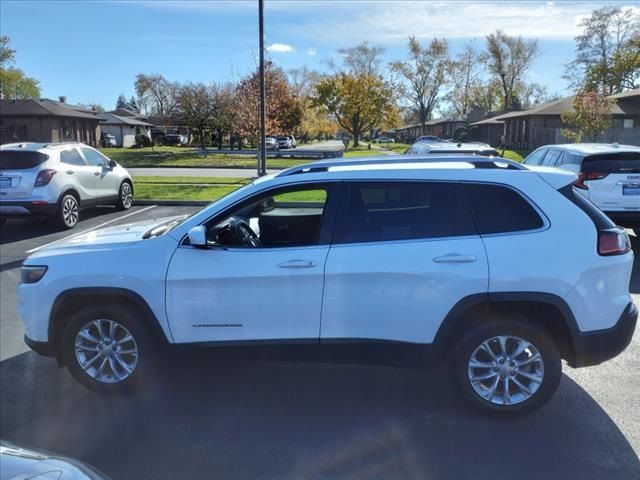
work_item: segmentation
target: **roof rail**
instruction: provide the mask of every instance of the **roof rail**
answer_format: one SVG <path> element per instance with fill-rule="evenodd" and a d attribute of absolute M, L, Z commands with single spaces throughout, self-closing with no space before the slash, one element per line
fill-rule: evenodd
<path fill-rule="evenodd" d="M 505 168 L 513 170 L 528 170 L 525 166 L 512 160 L 499 157 L 487 156 L 489 157 L 479 156 L 464 155 L 459 156 L 443 155 L 441 156 L 433 155 L 426 157 L 418 157 L 411 155 L 405 155 L 403 156 L 395 156 L 383 158 L 365 158 L 349 160 L 339 159 L 323 160 L 297 166 L 286 169 L 277 174 L 276 177 L 283 177 L 296 174 L 325 172 L 334 167 L 339 167 L 369 165 L 391 165 L 397 163 L 413 163 L 417 164 L 432 163 L 442 163 L 463 162 L 471 164 L 478 168 Z"/>

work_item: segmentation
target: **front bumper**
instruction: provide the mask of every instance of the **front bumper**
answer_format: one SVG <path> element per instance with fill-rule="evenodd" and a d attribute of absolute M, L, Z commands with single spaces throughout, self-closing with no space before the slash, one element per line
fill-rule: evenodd
<path fill-rule="evenodd" d="M 43 216 L 51 216 L 56 213 L 58 206 L 56 203 L 39 203 L 35 204 L 30 201 L 0 201 L 0 217 L 20 217 Z"/>
<path fill-rule="evenodd" d="M 635 211 L 603 211 L 607 216 L 618 225 L 628 228 L 640 228 L 640 210 Z"/>
<path fill-rule="evenodd" d="M 616 324 L 612 327 L 607 329 L 575 334 L 573 339 L 575 352 L 575 359 L 569 363 L 573 367 L 581 367 L 595 365 L 599 364 L 616 356 L 622 352 L 630 343 L 635 330 L 638 314 L 638 309 L 632 301 L 625 309 Z"/>
<path fill-rule="evenodd" d="M 57 355 L 53 347 L 49 342 L 45 342 L 37 341 L 31 339 L 25 335 L 24 337 L 24 341 L 26 345 L 39 355 L 43 356 L 52 357 L 56 357 Z"/>

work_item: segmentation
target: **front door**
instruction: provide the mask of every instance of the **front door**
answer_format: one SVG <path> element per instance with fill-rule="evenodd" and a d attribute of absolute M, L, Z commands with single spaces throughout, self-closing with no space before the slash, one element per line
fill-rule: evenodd
<path fill-rule="evenodd" d="M 329 237 L 333 215 L 328 213 L 333 207 L 330 201 L 332 186 L 314 184 L 301 187 L 278 189 L 257 195 L 206 223 L 209 248 L 191 247 L 186 241 L 176 250 L 167 272 L 166 293 L 166 309 L 172 333 L 176 342 L 239 341 L 318 341 L 324 276 L 324 267 L 329 247 Z"/>
<path fill-rule="evenodd" d="M 432 342 L 444 318 L 459 300 L 469 295 L 487 293 L 488 267 L 482 240 L 478 235 L 461 188 L 458 184 L 411 181 L 382 182 L 351 183 L 342 216 L 337 219 L 336 236 L 327 260 L 322 315 L 321 342 L 350 341 L 388 341 L 427 344 Z"/>
<path fill-rule="evenodd" d="M 99 198 L 113 197 L 118 196 L 120 184 L 119 186 L 120 179 L 117 175 L 113 173 L 112 169 L 109 165 L 109 160 L 99 152 L 89 147 L 82 147 L 81 150 L 88 164 L 97 168 L 96 177 L 96 192 Z"/>

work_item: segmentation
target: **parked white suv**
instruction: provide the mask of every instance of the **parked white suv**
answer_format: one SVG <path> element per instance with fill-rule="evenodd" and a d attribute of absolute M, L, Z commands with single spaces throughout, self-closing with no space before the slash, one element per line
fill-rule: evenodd
<path fill-rule="evenodd" d="M 614 144 L 565 144 L 544 146 L 531 153 L 524 161 L 527 166 L 539 165 L 559 168 L 570 171 L 578 175 L 575 185 L 581 193 L 607 214 L 617 224 L 633 229 L 637 236 L 640 236 L 640 147 Z"/>
<path fill-rule="evenodd" d="M 191 216 L 128 224 L 94 231 L 38 251 L 24 262 L 19 290 L 19 310 L 25 326 L 27 344 L 38 353 L 55 357 L 84 385 L 103 392 L 128 390 L 149 378 L 160 365 L 153 360 L 164 345 L 191 344 L 221 347 L 220 352 L 274 358 L 283 353 L 303 359 L 423 366 L 447 360 L 463 397 L 476 407 L 497 412 L 522 413 L 538 408 L 552 396 L 561 378 L 561 357 L 574 367 L 598 364 L 618 354 L 630 343 L 638 313 L 628 292 L 633 260 L 628 236 L 572 187 L 576 175 L 558 170 L 528 168 L 507 160 L 475 156 L 406 158 L 322 161 L 263 177 L 233 192 Z"/>
<path fill-rule="evenodd" d="M 103 204 L 114 204 L 122 210 L 130 209 L 133 201 L 133 182 L 127 170 L 98 151 L 82 143 L 17 143 L 0 146 L 0 218 L 3 224 L 7 218 L 28 216 L 49 218 L 63 228 L 70 229 L 76 226 L 82 208 Z"/>

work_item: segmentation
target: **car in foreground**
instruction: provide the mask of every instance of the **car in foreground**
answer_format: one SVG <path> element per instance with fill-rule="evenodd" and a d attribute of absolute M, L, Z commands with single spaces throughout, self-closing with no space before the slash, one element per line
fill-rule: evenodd
<path fill-rule="evenodd" d="M 618 224 L 634 230 L 635 234 L 640 237 L 640 147 L 614 144 L 595 144 L 584 143 L 576 144 L 547 145 L 539 148 L 526 157 L 523 163 L 530 166 L 556 167 L 577 174 L 576 186 L 579 192 L 590 200 Z"/>
<path fill-rule="evenodd" d="M 128 210 L 133 204 L 133 180 L 126 169 L 97 150 L 81 143 L 19 143 L 0 146 L 0 217 L 4 223 L 8 217 L 43 217 L 50 220 L 63 229 L 71 229 L 78 223 L 81 209 L 97 205 L 112 204 L 122 210 Z"/>
<path fill-rule="evenodd" d="M 52 356 L 86 387 L 103 392 L 127 392 L 151 381 L 160 368 L 159 356 L 176 346 L 210 346 L 223 355 L 266 359 L 289 358 L 427 367 L 446 362 L 460 394 L 469 404 L 486 412 L 513 414 L 530 412 L 549 400 L 560 382 L 563 358 L 573 367 L 596 365 L 619 354 L 630 343 L 638 313 L 629 293 L 633 258 L 628 235 L 575 190 L 576 175 L 558 170 L 529 168 L 505 159 L 469 155 L 409 157 L 326 160 L 295 167 L 255 180 L 190 216 L 143 221 L 89 232 L 41 249 L 24 261 L 18 298 L 28 346 L 40 354 Z"/>
<path fill-rule="evenodd" d="M 297 144 L 295 138 L 291 135 L 285 135 L 281 136 L 277 136 L 276 138 L 279 150 L 280 149 L 292 149 L 297 147 Z"/>
<path fill-rule="evenodd" d="M 430 142 L 418 141 L 410 146 L 405 153 L 409 155 L 440 155 L 444 154 L 465 155 L 493 156 L 497 157 L 501 156 L 496 149 L 485 144 L 477 143 L 465 143 L 439 142 Z"/>
<path fill-rule="evenodd" d="M 29 479 L 38 480 L 109 480 L 105 475 L 94 467 L 75 459 L 29 448 L 22 447 L 6 441 L 0 441 L 0 480 L 25 480 Z"/>

